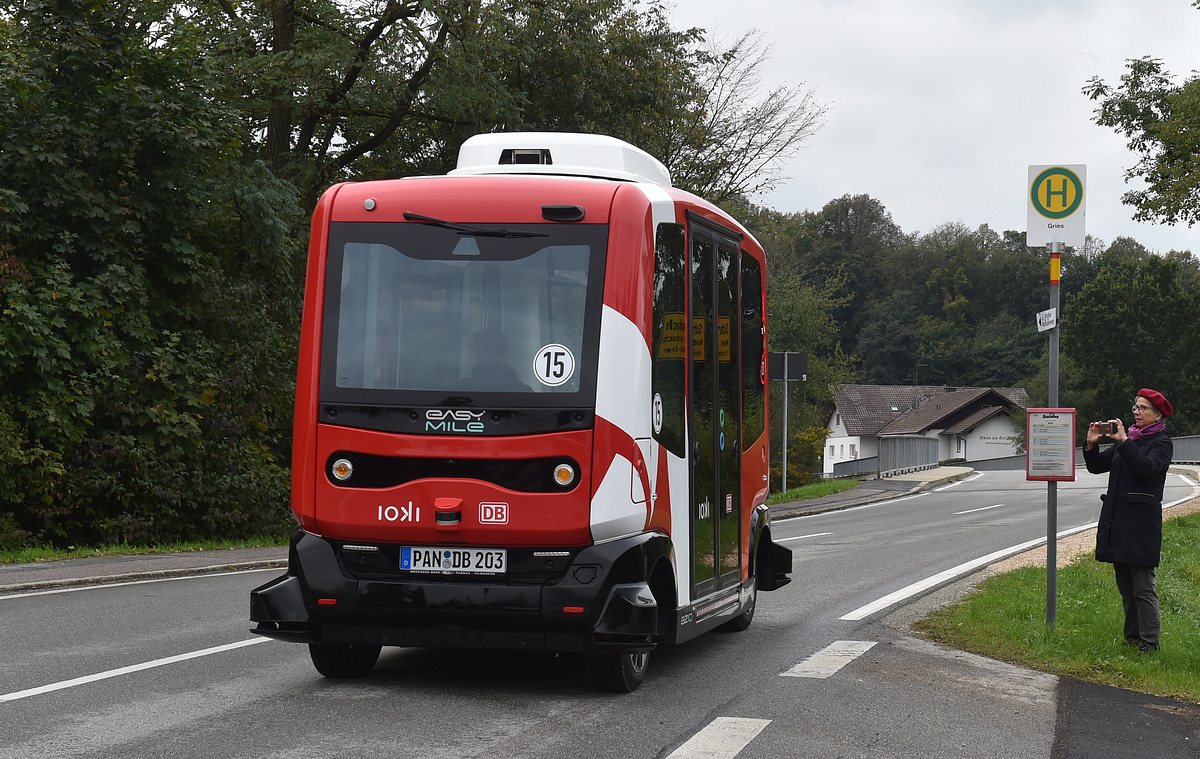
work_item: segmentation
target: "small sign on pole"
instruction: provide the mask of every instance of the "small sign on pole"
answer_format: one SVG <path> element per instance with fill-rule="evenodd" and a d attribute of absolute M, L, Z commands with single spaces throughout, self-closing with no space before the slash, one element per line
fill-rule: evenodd
<path fill-rule="evenodd" d="M 1037 313 L 1037 328 L 1039 333 L 1052 329 L 1057 326 L 1057 309 L 1051 308 Z"/>

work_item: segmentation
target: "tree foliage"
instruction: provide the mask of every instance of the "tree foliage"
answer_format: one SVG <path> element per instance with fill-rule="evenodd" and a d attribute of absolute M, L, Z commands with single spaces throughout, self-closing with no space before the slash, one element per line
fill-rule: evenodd
<path fill-rule="evenodd" d="M 1128 60 L 1119 84 L 1115 87 L 1094 76 L 1085 86 L 1082 92 L 1099 104 L 1094 114 L 1096 123 L 1113 129 L 1125 137 L 1129 148 L 1139 158 L 1126 172 L 1126 180 L 1142 180 L 1146 187 L 1125 192 L 1123 202 L 1136 208 L 1135 219 L 1191 226 L 1200 220 L 1200 140 L 1200 76 L 1195 72 L 1177 85 L 1160 59 L 1145 56 Z"/>
<path fill-rule="evenodd" d="M 1166 394 L 1178 411 L 1169 424 L 1172 432 L 1193 432 L 1200 426 L 1200 338 L 1194 329 L 1180 329 L 1180 325 L 1190 324 L 1200 306 L 1200 288 L 1195 263 L 1151 255 L 1143 259 L 1125 259 L 1114 266 L 1105 268 L 1072 299 L 1070 309 L 1065 312 L 1062 328 L 1063 355 L 1071 361 L 1070 372 L 1063 372 L 1062 395 L 1080 409 L 1081 419 L 1129 418 L 1129 408 L 1138 388 L 1150 387 Z"/>
<path fill-rule="evenodd" d="M 292 343 L 280 337 L 294 325 L 295 281 L 287 235 L 294 207 L 293 194 L 259 165 L 240 162 L 224 113 L 203 96 L 203 83 L 213 75 L 186 51 L 155 44 L 148 31 L 164 19 L 159 6 L 93 0 L 44 0 L 8 7 L 0 95 L 7 106 L 0 118 L 0 263 L 0 451 L 0 540 L 11 542 L 29 538 L 58 542 L 143 540 L 196 534 L 230 535 L 276 529 L 286 513 L 283 429 Z"/>

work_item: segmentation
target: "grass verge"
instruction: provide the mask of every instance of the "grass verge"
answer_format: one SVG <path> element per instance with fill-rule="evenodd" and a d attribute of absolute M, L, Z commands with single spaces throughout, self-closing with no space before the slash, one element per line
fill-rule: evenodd
<path fill-rule="evenodd" d="M 44 547 L 29 547 L 0 551 L 0 564 L 28 563 L 57 560 L 115 555 L 141 555 L 226 549 L 283 546 L 287 546 L 287 538 L 264 536 L 258 536 L 243 539 L 187 542 L 157 545 L 137 545 L 119 544 L 95 547 L 71 547 L 64 549 Z"/>
<path fill-rule="evenodd" d="M 859 479 L 829 479 L 818 481 L 769 496 L 766 503 L 770 505 L 817 498 L 849 490 L 859 485 Z"/>
<path fill-rule="evenodd" d="M 1057 573 L 1056 626 L 1046 626 L 1046 568 L 1024 568 L 983 581 L 974 593 L 929 615 L 915 626 L 919 632 L 946 645 L 1039 670 L 1200 703 L 1200 513 L 1169 520 L 1164 525 L 1162 561 L 1156 576 L 1162 623 L 1161 651 L 1144 656 L 1123 641 L 1123 612 L 1111 567 L 1085 555 Z"/>

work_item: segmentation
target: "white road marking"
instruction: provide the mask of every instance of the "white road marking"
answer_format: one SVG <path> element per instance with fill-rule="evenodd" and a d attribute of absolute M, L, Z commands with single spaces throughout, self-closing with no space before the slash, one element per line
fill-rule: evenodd
<path fill-rule="evenodd" d="M 985 472 L 981 472 L 971 477 L 948 484 L 934 489 L 932 492 L 941 492 L 967 482 L 971 482 L 984 476 Z"/>
<path fill-rule="evenodd" d="M 829 532 L 823 532 L 819 533 L 779 539 L 773 542 L 784 542 L 816 537 L 827 536 L 834 533 Z"/>
<path fill-rule="evenodd" d="M 780 676 L 824 679 L 829 677 L 873 647 L 876 643 L 872 641 L 836 641 L 784 672 Z"/>
<path fill-rule="evenodd" d="M 963 511 L 955 512 L 954 515 L 960 515 L 967 514 L 984 511 L 992 509 L 999 508 L 1005 504 L 996 504 L 996 505 Z"/>
<path fill-rule="evenodd" d="M 669 755 L 668 759 L 734 759 L 772 720 L 732 717 L 718 717 Z"/>
<path fill-rule="evenodd" d="M 168 665 L 188 660 L 267 642 L 268 638 L 259 637 L 164 658 L 50 684 L 30 689 L 0 695 L 0 702 L 14 701 L 46 693 L 91 683 L 136 672 Z"/>
<path fill-rule="evenodd" d="M 1046 543 L 1046 538 L 1043 537 L 1006 548 L 964 563 L 889 594 L 838 619 L 844 621 L 857 621 L 936 586 L 954 579 L 994 562 L 1036 547 Z M 1096 527 L 1098 522 L 1092 522 L 1058 532 L 1057 539 L 1076 534 Z M 1190 500 L 1193 496 L 1187 496 L 1163 505 L 1161 509 L 1165 510 Z"/>
<path fill-rule="evenodd" d="M 96 584 L 75 586 L 4 595 L 0 595 L 0 601 L 36 596 L 58 594 L 98 589 L 184 580 L 206 577 L 217 577 L 262 572 L 278 572 L 284 569 L 283 567 L 269 567 L 267 568 L 196 574 L 192 575 L 110 583 L 103 583 L 101 577 Z"/>
<path fill-rule="evenodd" d="M 1193 481 L 1189 478 L 1183 475 L 1176 475 L 1188 485 L 1194 488 L 1200 487 L 1200 484 Z"/>

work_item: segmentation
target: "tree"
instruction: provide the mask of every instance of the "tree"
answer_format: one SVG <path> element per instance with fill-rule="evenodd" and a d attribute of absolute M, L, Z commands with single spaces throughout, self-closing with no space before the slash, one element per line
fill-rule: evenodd
<path fill-rule="evenodd" d="M 1077 370 L 1064 377 L 1064 398 L 1079 408 L 1082 419 L 1126 418 L 1134 392 L 1141 387 L 1152 387 L 1165 393 L 1179 411 L 1171 423 L 1172 434 L 1188 434 L 1198 428 L 1200 399 L 1195 377 L 1200 376 L 1200 343 L 1195 330 L 1179 328 L 1191 322 L 1200 305 L 1200 295 L 1194 276 L 1175 260 L 1151 256 L 1143 260 L 1125 259 L 1115 266 L 1104 269 L 1076 295 L 1063 319 L 1063 353 Z"/>
<path fill-rule="evenodd" d="M 1113 129 L 1126 137 L 1128 146 L 1139 158 L 1126 172 L 1126 180 L 1139 179 L 1145 182 L 1145 189 L 1131 190 L 1123 195 L 1123 202 L 1136 208 L 1135 219 L 1192 225 L 1200 220 L 1200 163 L 1195 159 L 1200 153 L 1200 130 L 1196 126 L 1200 119 L 1200 74 L 1194 73 L 1177 86 L 1160 59 L 1145 57 L 1127 60 L 1126 71 L 1116 88 L 1094 76 L 1083 88 L 1083 93 L 1099 104 L 1095 112 L 1095 123 Z M 1193 4 L 1200 10 L 1200 0 Z"/>
<path fill-rule="evenodd" d="M 474 0 L 347 0 L 318 0 L 303 4 L 287 0 L 219 0 L 215 3 L 171 3 L 178 9 L 165 29 L 166 43 L 176 49 L 194 49 L 197 55 L 217 66 L 225 74 L 212 89 L 213 96 L 241 114 L 243 142 L 280 177 L 298 186 L 309 208 L 325 186 L 348 176 L 357 162 L 401 135 L 422 107 L 432 72 L 445 55 L 452 35 L 468 35 L 480 9 Z"/>
<path fill-rule="evenodd" d="M 817 101 L 811 89 L 779 87 L 760 98 L 760 71 L 768 56 L 759 38 L 748 32 L 726 49 L 711 47 L 699 54 L 699 74 L 688 91 L 696 98 L 681 114 L 679 122 L 672 124 L 658 155 L 670 167 L 676 184 L 719 204 L 737 197 L 753 197 L 769 190 L 780 181 L 779 165 L 794 155 L 822 126 L 828 108 Z"/>
<path fill-rule="evenodd" d="M 778 166 L 818 129 L 825 109 L 807 91 L 780 87 L 760 97 L 757 76 L 765 55 L 755 39 L 747 35 L 723 51 L 705 47 L 703 29 L 673 30 L 661 4 L 622 0 L 320 0 L 309 3 L 220 0 L 217 4 L 183 3 L 169 31 L 169 42 L 217 61 L 226 74 L 215 96 L 242 113 L 243 141 L 265 160 L 275 174 L 297 185 L 309 207 L 328 184 L 347 179 L 443 173 L 453 166 L 459 144 L 472 133 L 498 131 L 580 131 L 604 133 L 632 142 L 663 160 L 675 175 L 676 184 L 718 202 L 767 190 L 778 178 Z"/>
<path fill-rule="evenodd" d="M 0 229 L 0 465 L 0 540 L 11 543 L 29 539 L 59 543 L 167 540 L 196 535 L 240 535 L 277 530 L 285 523 L 287 390 L 292 361 L 296 278 L 292 263 L 293 192 L 258 164 L 241 162 L 230 114 L 203 95 L 218 74 L 189 52 L 159 44 L 152 34 L 166 19 L 159 5 L 98 0 L 32 0 L 4 7 L 0 75 Z"/>
<path fill-rule="evenodd" d="M 880 201 L 865 195 L 845 195 L 826 204 L 814 219 L 815 229 L 811 249 L 804 253 L 805 264 L 810 277 L 823 286 L 838 288 L 831 293 L 840 301 L 834 316 L 840 326 L 841 345 L 847 353 L 853 355 L 857 349 L 857 336 L 863 325 L 863 314 L 870 297 L 879 290 L 882 262 L 892 256 L 907 240 Z"/>

